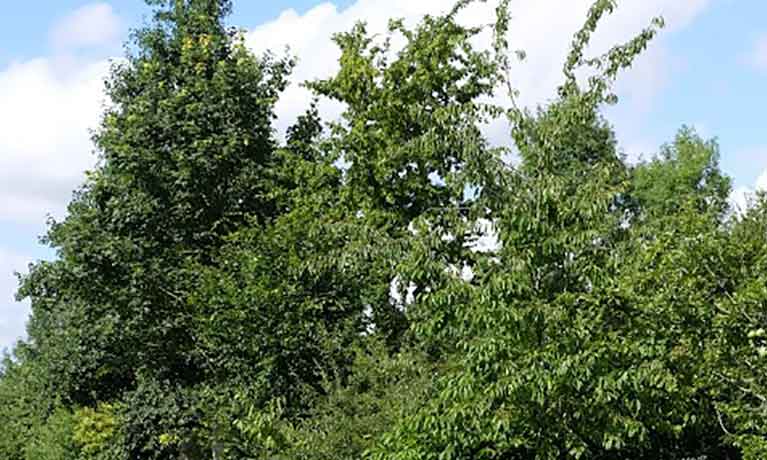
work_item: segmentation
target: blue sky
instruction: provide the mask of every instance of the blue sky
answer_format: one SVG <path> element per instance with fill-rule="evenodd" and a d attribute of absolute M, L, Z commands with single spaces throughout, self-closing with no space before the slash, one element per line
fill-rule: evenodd
<path fill-rule="evenodd" d="M 22 336 L 27 306 L 12 301 L 15 282 L 10 272 L 23 269 L 28 260 L 51 257 L 51 252 L 37 243 L 37 236 L 43 232 L 47 212 L 60 217 L 72 189 L 82 180 L 82 171 L 94 163 L 87 131 L 96 125 L 101 105 L 100 86 L 111 58 L 119 57 L 128 29 L 139 24 L 148 12 L 139 0 L 37 0 L 33 2 L 8 2 L 0 19 L 0 210 L 0 349 Z M 767 130 L 763 129 L 762 109 L 767 106 L 767 2 L 760 0 L 622 0 L 617 14 L 606 23 L 594 49 L 610 45 L 640 30 L 653 14 L 664 14 L 669 25 L 638 65 L 617 83 L 622 105 L 608 111 L 624 148 L 632 156 L 653 154 L 661 143 L 669 141 L 682 124 L 695 125 L 703 135 L 720 139 L 723 169 L 733 176 L 739 194 L 767 184 Z M 413 19 L 426 12 L 450 6 L 450 0 L 334 0 L 329 4 L 311 0 L 235 0 L 231 23 L 248 29 L 248 41 L 256 52 L 289 44 L 304 59 L 296 72 L 296 80 L 321 76 L 333 70 L 335 55 L 327 36 L 363 18 L 379 29 L 389 16 Z M 569 37 L 581 21 L 589 0 L 517 0 L 511 40 L 527 50 L 530 59 L 519 71 L 519 87 L 531 105 L 543 101 L 552 94 Z M 278 107 L 280 129 L 305 107 L 307 95 L 294 85 Z M 504 142 L 504 133 L 498 129 L 487 132 L 497 142 Z M 330 118 L 339 110 L 330 104 L 323 107 Z M 480 12 L 466 20 L 481 18 Z"/>
<path fill-rule="evenodd" d="M 49 39 L 50 32 L 60 20 L 79 8 L 96 2 L 84 0 L 36 0 L 25 2 L 11 2 L 4 6 L 4 14 L 0 18 L 0 41 L 3 45 L 0 49 L 0 65 L 6 65 L 10 60 L 32 58 L 48 54 L 52 51 L 52 45 Z M 236 2 L 236 9 L 231 19 L 237 25 L 250 28 L 277 17 L 285 9 L 292 8 L 301 14 L 321 2 L 310 0 L 272 0 L 268 1 L 248 0 Z M 112 0 L 107 2 L 121 21 L 121 34 L 148 18 L 148 10 L 141 0 Z M 348 6 L 352 2 L 347 0 L 333 2 L 340 7 Z"/>

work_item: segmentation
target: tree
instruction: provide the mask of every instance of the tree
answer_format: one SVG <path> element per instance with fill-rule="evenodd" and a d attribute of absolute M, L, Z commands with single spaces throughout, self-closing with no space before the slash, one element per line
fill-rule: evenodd
<path fill-rule="evenodd" d="M 341 121 L 331 123 L 330 153 L 345 164 L 345 180 L 340 192 L 342 201 L 369 226 L 383 231 L 391 240 L 388 245 L 410 246 L 415 228 L 444 239 L 432 253 L 438 267 L 457 265 L 476 256 L 467 247 L 468 229 L 484 212 L 467 191 L 481 189 L 501 164 L 500 158 L 506 149 L 491 147 L 481 134 L 480 125 L 502 115 L 502 108 L 484 101 L 492 95 L 502 81 L 502 74 L 493 54 L 475 49 L 471 42 L 487 28 L 463 26 L 456 18 L 472 1 L 461 1 L 443 16 L 427 15 L 419 25 L 409 30 L 401 20 L 391 20 L 387 36 L 379 40 L 369 34 L 364 23 L 356 25 L 351 31 L 333 36 L 341 51 L 340 70 L 329 79 L 308 83 L 316 94 L 341 102 L 346 107 Z M 381 273 L 377 300 L 371 303 L 374 322 L 390 334 L 390 342 L 397 343 L 407 324 L 401 310 L 390 298 L 390 283 L 397 279 L 401 299 L 410 284 L 420 291 L 436 280 L 421 280 L 417 275 L 403 276 L 408 271 L 404 266 L 414 262 L 411 252 L 391 261 L 389 270 Z M 398 38 L 404 42 L 401 49 L 393 49 L 391 44 Z"/>
<path fill-rule="evenodd" d="M 659 156 L 651 161 L 640 164 L 634 171 L 634 194 L 640 202 L 640 208 L 650 215 L 645 217 L 658 219 L 664 216 L 673 216 L 686 209 L 704 213 L 711 212 L 718 218 L 728 211 L 729 206 L 727 200 L 731 190 L 731 180 L 723 175 L 719 167 L 719 148 L 715 141 L 705 141 L 690 127 L 682 127 L 674 142 L 663 147 Z"/>
<path fill-rule="evenodd" d="M 472 50 L 468 43 L 480 30 L 460 27 L 455 19 L 458 7 L 447 16 L 430 18 L 413 31 L 394 21 L 389 33 L 402 35 L 407 43 L 400 51 L 389 50 L 388 39 L 379 47 L 361 25 L 335 38 L 344 55 L 338 74 L 327 80 L 308 84 L 321 96 L 330 96 L 346 104 L 345 123 L 332 124 L 329 136 L 322 137 L 312 110 L 291 131 L 280 155 L 289 171 L 284 173 L 289 211 L 264 227 L 250 226 L 235 234 L 221 253 L 221 261 L 204 272 L 199 290 L 189 302 L 198 308 L 197 334 L 201 356 L 215 364 L 214 374 L 224 403 L 215 411 L 260 427 L 264 417 L 273 420 L 272 405 L 280 406 L 280 416 L 300 426 L 315 426 L 303 419 L 318 412 L 313 401 L 323 405 L 337 396 L 363 404 L 344 389 L 350 380 L 368 378 L 354 372 L 354 350 L 365 349 L 370 336 L 381 337 L 394 354 L 400 349 L 406 324 L 404 309 L 391 297 L 392 282 L 408 261 L 412 233 L 408 228 L 419 219 L 438 219 L 443 233 L 466 217 L 465 187 L 477 178 L 475 163 L 486 162 L 485 153 L 500 154 L 488 148 L 476 125 L 499 111 L 478 101 L 490 94 L 497 80 L 492 56 Z M 252 446 L 238 429 L 223 435 L 233 455 L 246 455 L 241 446 Z M 464 236 L 456 232 L 458 240 L 445 243 L 447 261 L 471 252 L 463 247 Z M 246 388 L 249 402 L 240 410 L 227 410 L 226 405 Z M 404 78 L 412 68 L 425 69 L 405 85 Z M 333 164 L 341 159 L 347 164 L 342 172 Z M 337 427 L 331 429 L 333 435 L 344 436 Z M 362 449 L 347 446 L 350 452 L 362 453 Z M 249 423 L 251 411 L 261 415 Z M 370 423 L 381 430 L 384 423 Z M 464 77 L 469 83 L 455 84 Z M 364 439 L 376 439 L 371 432 Z M 338 389 L 340 396 L 326 388 Z M 354 85 L 367 85 L 363 91 Z"/>
<path fill-rule="evenodd" d="M 48 416 L 52 412 L 54 403 L 48 395 L 51 390 L 47 385 L 48 379 L 45 374 L 46 370 L 33 360 L 33 355 L 27 346 L 20 344 L 11 356 L 4 356 L 0 369 L 0 404 L 4 409 L 0 413 L 0 420 L 4 429 L 0 432 L 0 457 L 12 460 L 26 460 L 26 448 L 34 442 L 35 431 L 44 425 Z"/>
<path fill-rule="evenodd" d="M 18 296 L 31 298 L 33 314 L 29 327 L 30 347 L 49 381 L 51 397 L 69 405 L 89 405 L 116 400 L 146 384 L 168 380 L 183 387 L 197 384 L 203 378 L 202 365 L 193 353 L 192 314 L 186 302 L 195 277 L 186 268 L 193 263 L 211 265 L 226 236 L 247 223 L 265 224 L 282 211 L 276 192 L 278 160 L 272 127 L 273 107 L 291 67 L 291 60 L 252 56 L 236 31 L 226 29 L 223 21 L 231 6 L 227 0 L 191 0 L 187 1 L 150 1 L 157 9 L 153 24 L 134 33 L 134 47 L 124 64 L 116 64 L 106 87 L 111 103 L 94 138 L 101 162 L 72 200 L 66 219 L 52 223 L 45 241 L 58 251 L 56 261 L 37 263 L 23 280 Z"/>
<path fill-rule="evenodd" d="M 620 69 L 628 66 L 654 35 L 660 20 L 633 40 L 594 60 L 582 57 L 592 31 L 614 4 L 596 1 L 583 28 L 576 36 L 564 70 L 565 78 L 557 100 L 533 113 L 511 108 L 512 136 L 521 156 L 521 164 L 499 176 L 499 185 L 481 198 L 495 216 L 501 245 L 494 264 L 476 267 L 474 282 L 457 280 L 416 299 L 425 320 L 414 329 L 426 346 L 440 351 L 447 370 L 438 381 L 436 394 L 416 413 L 403 419 L 374 451 L 374 459 L 484 458 L 535 459 L 590 458 L 687 458 L 705 455 L 714 458 L 737 458 L 718 425 L 713 395 L 701 377 L 705 371 L 703 330 L 715 314 L 709 303 L 718 278 L 690 265 L 721 241 L 722 210 L 730 186 L 715 167 L 716 151 L 684 130 L 659 161 L 639 168 L 634 176 L 618 153 L 611 129 L 598 112 L 602 104 L 615 101 L 608 87 Z M 658 229 L 633 218 L 635 214 L 643 216 L 668 216 L 667 225 Z M 575 74 L 584 63 L 597 71 L 582 88 Z M 682 176 L 692 180 L 656 182 L 650 177 Z M 669 217 L 668 203 L 678 204 L 685 210 Z M 670 185 L 688 199 L 671 199 Z M 675 239 L 696 235 L 695 241 Z"/>

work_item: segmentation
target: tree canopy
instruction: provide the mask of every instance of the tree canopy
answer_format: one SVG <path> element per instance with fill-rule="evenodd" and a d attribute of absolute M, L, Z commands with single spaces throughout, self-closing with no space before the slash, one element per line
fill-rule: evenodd
<path fill-rule="evenodd" d="M 0 458 L 11 460 L 188 460 L 300 459 L 439 460 L 684 459 L 763 460 L 767 453 L 767 197 L 759 195 L 747 210 L 730 209 L 731 180 L 720 170 L 718 144 L 685 127 L 650 160 L 627 161 L 602 108 L 618 102 L 611 84 L 650 43 L 664 23 L 658 18 L 633 39 L 593 58 L 587 55 L 592 34 L 616 6 L 613 0 L 596 0 L 572 42 L 555 99 L 532 109 L 517 106 L 512 68 L 525 55 L 509 48 L 510 1 L 496 1 L 496 21 L 487 27 L 462 24 L 458 16 L 475 1 L 461 0 L 445 14 L 425 16 L 415 27 L 393 19 L 385 36 L 372 35 L 364 23 L 333 37 L 341 52 L 338 70 L 329 78 L 305 83 L 318 98 L 332 98 L 345 108 L 340 120 L 322 120 L 315 101 L 281 139 L 275 131 L 275 105 L 288 83 L 295 58 L 271 53 L 256 57 L 225 20 L 233 5 L 227 0 L 146 0 L 155 12 L 152 22 L 134 32 L 127 60 L 114 66 L 105 88 L 111 102 L 93 139 L 101 160 L 72 198 L 66 218 L 51 223 L 44 241 L 57 251 L 55 260 L 35 263 L 21 280 L 18 296 L 32 301 L 28 336 L 0 366 Z M 482 126 L 501 117 L 510 124 L 506 147 L 492 147 Z M 492 248 L 476 244 L 482 232 L 498 239 Z M 509 106 L 491 102 L 497 92 L 508 92 Z M 477 48 L 478 37 L 492 36 L 490 47 Z"/>

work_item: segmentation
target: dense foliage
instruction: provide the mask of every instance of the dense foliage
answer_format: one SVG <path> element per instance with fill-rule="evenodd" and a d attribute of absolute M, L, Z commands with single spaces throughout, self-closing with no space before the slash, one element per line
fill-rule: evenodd
<path fill-rule="evenodd" d="M 632 40 L 594 58 L 586 57 L 590 38 L 615 1 L 597 0 L 573 41 L 556 99 L 533 110 L 516 107 L 512 59 L 525 56 L 509 49 L 509 0 L 497 2 L 497 20 L 492 26 L 467 27 L 456 18 L 473 0 L 462 0 L 445 15 L 425 17 L 413 28 L 392 20 L 387 37 L 372 36 L 363 24 L 334 37 L 341 51 L 340 68 L 330 79 L 306 83 L 317 96 L 336 100 L 346 107 L 341 120 L 323 121 L 313 103 L 280 141 L 273 128 L 274 106 L 288 82 L 293 59 L 251 54 L 238 32 L 224 26 L 232 4 L 226 0 L 146 0 L 156 10 L 153 22 L 135 33 L 127 60 L 114 68 L 106 87 L 111 102 L 93 139 L 101 160 L 75 195 L 65 220 L 52 223 L 44 240 L 58 251 L 54 261 L 36 263 L 21 281 L 18 297 L 32 300 L 28 336 L 0 366 L 0 458 L 9 460 L 322 459 L 428 460 L 684 459 L 763 460 L 767 453 L 767 197 L 757 196 L 745 211 L 729 207 L 730 180 L 718 169 L 719 147 L 686 127 L 652 159 L 638 163 L 627 162 L 601 109 L 616 102 L 611 83 L 646 48 L 663 23 L 657 19 Z M 508 148 L 491 148 L 481 128 L 501 116 L 509 121 Z M 489 103 L 498 91 L 508 91 L 509 108 Z M 495 235 L 497 245 L 478 245 L 480 235 Z M 478 38 L 493 36 L 488 50 L 475 48 Z"/>

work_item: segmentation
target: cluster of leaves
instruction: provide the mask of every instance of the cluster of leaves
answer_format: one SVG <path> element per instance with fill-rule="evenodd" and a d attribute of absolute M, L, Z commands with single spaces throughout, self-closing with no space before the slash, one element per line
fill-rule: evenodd
<path fill-rule="evenodd" d="M 102 161 L 75 195 L 65 220 L 52 223 L 45 241 L 58 251 L 55 261 L 36 263 L 21 281 L 19 296 L 32 300 L 29 336 L 3 363 L 0 378 L 0 458 L 12 460 L 321 459 L 683 459 L 762 460 L 767 455 L 767 197 L 757 196 L 750 208 L 739 213 L 729 207 L 730 180 L 718 169 L 718 145 L 685 128 L 654 158 L 634 165 L 624 159 L 601 108 L 616 101 L 610 84 L 646 48 L 663 22 L 658 19 L 633 39 L 593 58 L 586 57 L 591 36 L 616 3 L 597 0 L 572 44 L 556 99 L 534 111 L 516 107 L 512 76 L 509 46 L 509 0 L 498 1 L 494 26 L 463 26 L 457 17 L 475 2 L 462 0 L 444 15 L 424 17 L 413 29 L 393 20 L 385 38 L 370 35 L 363 24 L 334 37 L 341 51 L 339 71 L 331 78 L 306 84 L 319 97 L 332 98 L 346 107 L 341 120 L 325 125 L 313 103 L 279 142 L 273 130 L 274 108 L 294 63 L 290 58 L 251 55 L 238 32 L 224 27 L 231 5 L 228 0 L 150 0 L 156 20 L 135 34 L 132 55 L 114 69 L 106 90 L 112 101 L 94 138 Z M 509 119 L 511 149 L 490 147 L 480 127 L 499 116 Z M 477 232 L 492 227 L 498 247 L 477 247 Z M 503 88 L 512 99 L 510 108 L 488 103 Z M 488 51 L 474 48 L 486 31 L 493 39 Z"/>

